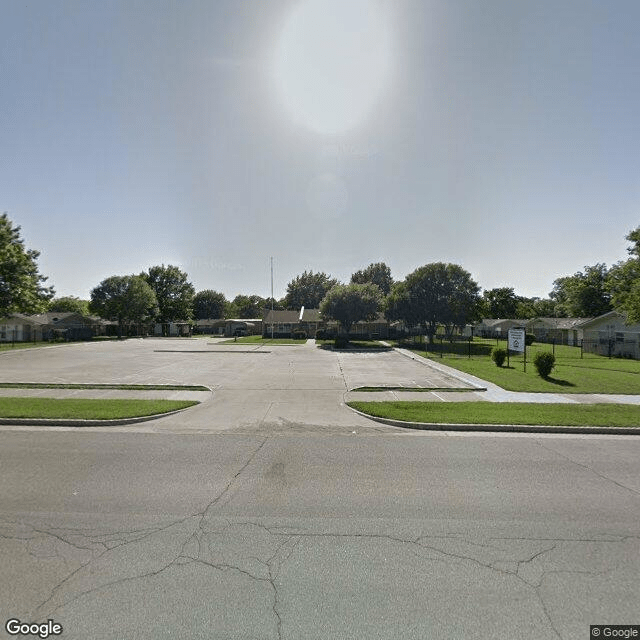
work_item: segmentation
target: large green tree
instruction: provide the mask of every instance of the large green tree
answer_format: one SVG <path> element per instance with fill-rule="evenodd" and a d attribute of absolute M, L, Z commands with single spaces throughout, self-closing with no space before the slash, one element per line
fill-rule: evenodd
<path fill-rule="evenodd" d="M 482 313 L 489 318 L 502 319 L 515 318 L 516 316 L 518 305 L 521 301 L 521 297 L 515 294 L 514 288 L 508 287 L 501 287 L 483 291 L 482 295 L 483 301 Z"/>
<path fill-rule="evenodd" d="M 627 261 L 622 261 L 613 266 L 608 272 L 606 284 L 611 296 L 612 305 L 618 310 L 626 314 L 629 322 L 640 322 L 640 226 L 629 233 L 625 238 L 633 244 L 627 250 L 631 257 Z"/>
<path fill-rule="evenodd" d="M 196 293 L 193 299 L 193 314 L 196 319 L 220 319 L 224 317 L 227 302 L 225 294 L 211 290 L 204 290 Z"/>
<path fill-rule="evenodd" d="M 0 214 L 0 318 L 15 312 L 31 314 L 46 311 L 48 301 L 53 297 L 54 291 L 52 287 L 45 287 L 44 282 L 48 279 L 39 273 L 37 262 L 40 253 L 32 249 L 26 249 L 20 234 L 20 226 L 14 226 L 7 214 Z"/>
<path fill-rule="evenodd" d="M 556 279 L 550 296 L 556 303 L 556 313 L 561 316 L 574 317 L 596 317 L 612 310 L 611 297 L 607 283 L 608 270 L 605 264 L 599 263 L 592 266 L 585 266 L 584 272 L 578 272 L 573 275 Z"/>
<path fill-rule="evenodd" d="M 285 298 L 285 304 L 288 309 L 297 310 L 303 306 L 309 309 L 314 308 L 318 308 L 320 303 L 329 290 L 334 286 L 339 284 L 337 280 L 322 272 L 315 273 L 306 271 L 292 280 L 287 286 L 287 290 Z"/>
<path fill-rule="evenodd" d="M 154 292 L 143 277 L 131 275 L 125 276 L 113 276 L 105 279 L 95 288 L 91 292 L 90 310 L 103 318 L 118 322 L 118 332 L 121 337 L 126 326 L 148 322 L 154 318 L 158 310 L 157 300 Z"/>
<path fill-rule="evenodd" d="M 438 325 L 444 325 L 448 332 L 454 327 L 461 327 L 478 318 L 480 307 L 479 287 L 468 272 L 459 265 L 439 262 L 429 264 L 417 269 L 406 277 L 403 283 L 393 288 L 387 308 L 387 317 L 404 320 L 408 325 L 422 325 L 432 341 Z"/>
<path fill-rule="evenodd" d="M 520 319 L 530 319 L 542 317 L 557 317 L 560 311 L 557 308 L 555 301 L 550 299 L 542 299 L 538 297 L 522 297 L 518 303 L 515 318 Z"/>
<path fill-rule="evenodd" d="M 195 290 L 193 286 L 188 280 L 188 275 L 176 266 L 170 265 L 152 266 L 147 273 L 141 274 L 155 293 L 159 309 L 157 318 L 159 322 L 185 322 L 192 319 L 193 301 Z"/>
<path fill-rule="evenodd" d="M 390 268 L 383 262 L 371 264 L 363 270 L 356 271 L 351 277 L 351 284 L 360 284 L 371 283 L 377 285 L 385 296 L 390 293 L 393 282 Z"/>
<path fill-rule="evenodd" d="M 264 310 L 266 303 L 265 299 L 257 295 L 245 295 L 239 294 L 234 299 L 227 307 L 227 311 L 228 317 L 238 318 L 242 319 L 259 318 L 263 316 Z"/>
<path fill-rule="evenodd" d="M 82 315 L 89 315 L 89 301 L 80 299 L 80 298 L 73 296 L 64 296 L 66 297 L 55 298 L 50 301 L 48 305 L 48 311 L 53 312 L 69 312 L 78 313 Z"/>
<path fill-rule="evenodd" d="M 319 307 L 323 316 L 337 320 L 348 335 L 353 324 L 360 321 L 374 320 L 377 316 L 382 300 L 382 293 L 377 285 L 370 283 L 363 284 L 336 285 L 327 293 L 321 302 Z"/>

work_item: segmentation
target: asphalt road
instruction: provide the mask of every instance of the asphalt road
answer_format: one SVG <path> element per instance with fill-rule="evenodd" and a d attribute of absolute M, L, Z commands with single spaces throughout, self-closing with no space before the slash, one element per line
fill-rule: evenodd
<path fill-rule="evenodd" d="M 279 356 L 261 365 L 239 353 L 223 357 L 218 366 L 229 374 L 217 380 L 238 401 L 244 386 L 262 379 L 286 400 L 274 415 L 288 419 L 237 419 L 239 408 L 219 416 L 231 404 L 213 399 L 183 425 L 168 418 L 144 425 L 94 430 L 3 427 L 0 433 L 0 607 L 3 617 L 29 622 L 51 619 L 63 626 L 62 639 L 258 639 L 589 638 L 589 624 L 639 624 L 640 532 L 640 439 L 634 437 L 494 435 L 410 432 L 372 423 L 342 408 L 323 418 L 321 401 L 310 405 L 308 421 L 296 419 L 295 387 L 314 384 L 338 405 L 350 378 L 372 380 L 379 376 L 380 358 L 355 364 L 323 352 L 315 368 L 311 350 L 308 356 Z M 2 361 L 2 379 L 56 376 L 66 382 L 94 376 L 107 383 L 118 374 L 117 357 L 104 345 L 97 350 L 72 347 L 23 360 L 24 372 L 14 356 Z M 155 356 L 141 351 L 121 351 L 121 375 L 156 382 L 163 367 L 143 369 Z M 217 372 L 209 359 L 204 366 L 174 362 L 172 376 L 186 382 L 214 378 Z M 384 374 L 400 379 L 420 372 L 388 358 Z M 265 401 L 260 387 L 256 406 Z"/>

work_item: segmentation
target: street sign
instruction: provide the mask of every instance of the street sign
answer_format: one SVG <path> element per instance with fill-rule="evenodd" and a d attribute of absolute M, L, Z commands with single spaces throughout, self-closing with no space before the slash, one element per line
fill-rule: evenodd
<path fill-rule="evenodd" d="M 525 348 L 525 330 L 512 328 L 508 332 L 508 349 L 512 351 L 520 352 L 524 352 Z"/>

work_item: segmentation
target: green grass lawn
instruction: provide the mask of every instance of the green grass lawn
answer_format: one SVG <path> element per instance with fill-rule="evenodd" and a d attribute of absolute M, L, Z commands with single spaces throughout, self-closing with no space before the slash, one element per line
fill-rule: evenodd
<path fill-rule="evenodd" d="M 154 385 L 132 384 L 119 384 L 51 383 L 31 383 L 9 382 L 0 382 L 0 388 L 42 389 L 98 389 L 121 390 L 160 390 L 203 391 L 210 391 L 209 388 L 199 385 Z"/>
<path fill-rule="evenodd" d="M 64 399 L 42 398 L 0 397 L 0 418 L 66 419 L 109 420 L 145 416 L 165 413 L 192 406 L 199 403 L 192 401 L 155 400 L 118 399 Z"/>
<path fill-rule="evenodd" d="M 391 419 L 413 422 L 462 424 L 512 424 L 535 425 L 626 427 L 640 427 L 640 407 L 632 405 L 608 404 L 559 404 L 517 403 L 465 402 L 448 403 L 395 401 L 389 402 L 364 402 L 354 401 L 346 404 L 351 407 L 369 415 Z"/>
<path fill-rule="evenodd" d="M 525 374 L 522 354 L 510 357 L 510 366 L 497 367 L 490 357 L 490 351 L 496 344 L 496 340 L 483 340 L 475 339 L 472 344 L 472 358 L 467 358 L 468 344 L 443 345 L 445 350 L 440 358 L 440 353 L 429 352 L 427 357 L 439 362 L 493 383 L 510 391 L 541 392 L 628 394 L 640 394 L 640 361 L 604 357 L 586 353 L 581 360 L 580 348 L 561 345 L 555 347 L 556 364 L 549 378 L 545 380 L 538 375 L 532 360 L 539 351 L 552 351 L 552 344 L 535 344 L 527 348 L 527 362 Z M 408 345 L 417 353 L 424 356 L 424 348 Z M 506 342 L 501 341 L 499 346 L 504 347 Z"/>
<path fill-rule="evenodd" d="M 296 340 L 288 338 L 264 338 L 258 334 L 253 336 L 238 337 L 237 339 L 232 338 L 218 343 L 216 344 L 254 344 L 258 345 L 263 344 L 275 344 L 298 345 L 302 345 L 306 343 L 305 339 Z"/>

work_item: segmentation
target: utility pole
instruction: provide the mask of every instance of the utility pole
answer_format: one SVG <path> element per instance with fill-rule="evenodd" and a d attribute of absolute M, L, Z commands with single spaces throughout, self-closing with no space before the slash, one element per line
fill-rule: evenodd
<path fill-rule="evenodd" d="M 273 285 L 273 257 L 270 258 L 271 264 L 271 308 L 272 312 L 271 321 L 271 335 L 272 341 L 274 338 L 274 308 Z"/>

